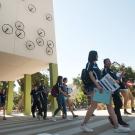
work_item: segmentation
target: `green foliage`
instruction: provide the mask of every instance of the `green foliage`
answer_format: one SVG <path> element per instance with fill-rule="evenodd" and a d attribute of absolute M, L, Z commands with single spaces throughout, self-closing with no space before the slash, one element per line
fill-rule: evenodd
<path fill-rule="evenodd" d="M 77 106 L 82 107 L 87 107 L 88 102 L 87 98 L 84 94 L 82 90 L 80 90 L 82 89 L 78 90 L 78 92 L 75 98 L 76 104 Z"/>
<path fill-rule="evenodd" d="M 13 100 L 14 106 L 16 106 L 21 98 L 22 98 L 21 92 L 18 93 L 14 91 L 13 94 Z"/>
<path fill-rule="evenodd" d="M 42 81 L 44 81 L 44 83 L 48 88 L 49 86 L 49 77 L 47 75 L 43 74 L 42 74 L 39 72 L 38 72 L 32 75 L 32 85 L 39 83 L 38 84 Z"/>
<path fill-rule="evenodd" d="M 130 81 L 134 81 L 135 79 L 135 71 L 131 68 L 133 67 L 125 67 L 124 69 L 126 74 L 125 75 L 125 81 L 132 80 Z M 120 66 L 116 66 L 112 65 L 111 69 L 116 72 L 120 71 L 120 70 L 123 65 L 123 64 L 118 65 Z"/>
<path fill-rule="evenodd" d="M 77 78 L 73 78 L 73 84 L 78 88 L 80 88 L 82 84 L 80 76 L 78 74 Z"/>
<path fill-rule="evenodd" d="M 43 74 L 40 73 L 40 72 L 36 72 L 38 73 L 32 74 L 31 79 L 32 77 L 32 87 L 34 84 L 38 84 L 42 81 L 44 81 L 44 83 L 48 88 L 49 86 L 49 77 L 47 75 Z M 19 80 L 18 81 L 18 82 L 21 88 L 19 89 L 22 91 L 24 91 L 24 78 L 23 78 Z"/>
<path fill-rule="evenodd" d="M 80 77 L 78 74 L 77 78 L 73 78 L 73 83 L 76 87 L 76 89 L 77 93 L 75 97 L 76 105 L 79 107 L 86 107 L 88 103 L 87 104 L 88 100 L 87 102 L 87 97 L 84 95 L 83 90 L 83 85 Z"/>

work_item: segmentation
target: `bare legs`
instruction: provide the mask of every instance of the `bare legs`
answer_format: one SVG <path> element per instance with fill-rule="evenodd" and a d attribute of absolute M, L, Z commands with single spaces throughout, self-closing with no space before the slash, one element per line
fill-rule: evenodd
<path fill-rule="evenodd" d="M 118 126 L 118 122 L 117 117 L 112 106 L 113 105 L 107 105 L 107 109 L 110 116 L 114 124 L 114 128 L 117 128 Z"/>
<path fill-rule="evenodd" d="M 73 111 L 74 107 L 73 100 L 70 98 L 67 99 L 67 104 L 69 108 L 69 109 L 71 112 L 73 116 L 74 117 L 78 117 L 78 115 L 75 115 Z"/>
<path fill-rule="evenodd" d="M 89 107 L 83 122 L 82 125 L 87 123 L 90 118 L 92 115 L 94 111 L 97 107 L 97 102 L 92 101 L 91 105 Z M 107 109 L 109 114 L 111 117 L 114 124 L 114 127 L 117 128 L 118 126 L 118 121 L 113 108 L 112 105 L 107 105 Z"/>
<path fill-rule="evenodd" d="M 86 111 L 86 115 L 82 124 L 82 125 L 87 123 L 90 118 L 97 107 L 97 102 L 92 101 L 90 106 L 89 107 L 87 113 Z"/>

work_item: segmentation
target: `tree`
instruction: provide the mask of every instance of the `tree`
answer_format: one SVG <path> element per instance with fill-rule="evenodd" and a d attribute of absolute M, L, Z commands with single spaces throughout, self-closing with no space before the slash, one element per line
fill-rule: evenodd
<path fill-rule="evenodd" d="M 32 77 L 32 86 L 35 84 L 40 84 L 38 83 L 42 80 L 44 80 L 45 85 L 48 87 L 49 87 L 49 77 L 47 75 L 43 74 L 40 73 L 40 72 L 36 72 L 38 73 L 32 74 L 31 79 Z M 21 88 L 19 89 L 22 91 L 24 91 L 24 78 L 23 78 L 19 80 L 18 81 L 18 82 Z"/>
<path fill-rule="evenodd" d="M 81 79 L 79 74 L 76 78 L 73 78 L 73 84 L 74 86 L 75 84 L 77 93 L 75 97 L 76 104 L 79 108 L 86 107 L 88 103 L 86 95 L 84 95 L 83 90 L 83 85 Z"/>
<path fill-rule="evenodd" d="M 128 66 L 127 68 L 125 65 L 121 64 L 112 64 L 112 67 L 110 67 L 114 70 L 113 71 L 117 72 L 121 70 L 119 69 L 123 66 L 124 66 L 125 74 L 126 72 L 125 77 L 125 81 L 131 80 L 134 81 L 135 79 L 135 71 L 131 68 L 133 67 Z M 116 61 L 115 63 L 117 63 Z"/>
<path fill-rule="evenodd" d="M 17 81 L 19 83 L 20 87 L 19 94 L 14 93 L 14 99 L 15 97 L 14 101 L 15 107 L 17 105 L 20 109 L 21 107 L 21 112 L 23 109 L 24 95 L 23 96 L 24 89 L 24 85 L 25 87 L 24 82 L 24 78 L 21 79 Z M 49 77 L 45 74 L 43 74 L 39 72 L 36 73 L 31 75 L 32 81 L 32 86 L 35 84 L 39 84 L 41 80 L 43 80 L 45 85 L 47 86 L 45 87 L 49 87 Z"/>

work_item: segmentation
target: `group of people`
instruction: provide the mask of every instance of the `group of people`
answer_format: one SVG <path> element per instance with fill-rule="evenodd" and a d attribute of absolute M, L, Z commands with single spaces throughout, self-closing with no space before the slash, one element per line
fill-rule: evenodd
<path fill-rule="evenodd" d="M 124 73 L 118 74 L 111 69 L 111 60 L 108 58 L 104 59 L 103 64 L 104 62 L 104 69 L 101 71 L 98 66 L 96 62 L 98 61 L 98 55 L 97 51 L 89 51 L 88 62 L 86 65 L 86 69 L 87 69 L 90 80 L 89 86 L 86 87 L 84 84 L 85 95 L 86 93 L 90 104 L 87 111 L 84 119 L 80 127 L 83 131 L 88 132 L 93 132 L 94 130 L 90 128 L 86 127 L 89 120 L 93 115 L 94 112 L 97 107 L 98 103 L 97 101 L 93 101 L 94 89 L 98 89 L 101 94 L 104 91 L 103 87 L 100 85 L 99 80 L 107 74 L 109 74 L 120 86 L 120 88 L 113 92 L 112 92 L 111 96 L 111 100 L 113 101 L 114 106 L 113 108 L 112 102 L 106 105 L 109 115 L 108 119 L 114 128 L 114 131 L 119 133 L 121 132 L 126 133 L 131 131 L 130 126 L 128 123 L 123 120 L 120 109 L 122 108 L 123 104 L 121 97 L 122 94 L 125 99 L 124 101 L 124 105 L 125 108 L 126 106 L 127 102 L 127 98 L 125 93 L 125 89 L 126 89 L 123 85 L 123 81 L 122 81 Z M 55 117 L 59 111 L 62 111 L 62 117 L 63 119 L 67 119 L 67 105 L 73 116 L 73 118 L 78 117 L 78 115 L 75 115 L 73 111 L 74 106 L 73 102 L 70 98 L 70 94 L 68 90 L 67 82 L 67 78 L 63 78 L 62 76 L 58 76 L 56 84 L 53 86 L 57 91 L 57 96 L 56 98 L 58 107 L 57 108 L 52 116 L 52 120 L 56 122 L 56 117 Z M 41 85 L 35 85 L 32 91 L 31 92 L 32 98 L 33 96 L 32 113 L 33 117 L 35 117 L 35 112 L 37 108 L 38 110 L 38 115 L 43 116 L 43 120 L 47 118 L 47 99 L 48 93 L 49 91 L 45 87 L 41 81 Z M 134 113 L 135 112 L 133 102 L 132 105 L 132 113 Z M 127 110 L 124 108 L 124 109 L 124 113 L 128 114 Z M 41 113 L 44 112 L 44 114 Z"/>
<path fill-rule="evenodd" d="M 99 90 L 100 93 L 104 92 L 103 91 L 103 87 L 100 85 L 99 80 L 107 74 L 111 74 L 110 75 L 119 85 L 121 82 L 121 78 L 117 77 L 117 75 L 111 68 L 111 62 L 109 58 L 104 59 L 103 64 L 104 62 L 104 67 L 103 71 L 100 70 L 96 62 L 98 61 L 98 55 L 97 51 L 93 51 L 95 50 L 89 52 L 88 61 L 87 65 L 86 63 L 86 68 L 88 71 L 89 77 L 91 81 L 92 82 L 88 85 L 90 86 L 85 87 L 86 92 L 84 93 L 89 93 L 89 97 L 91 98 L 91 104 L 90 104 L 85 117 L 82 123 L 81 122 L 81 127 L 80 127 L 83 131 L 88 132 L 93 132 L 93 129 L 88 128 L 87 125 L 88 122 L 91 117 L 92 116 L 94 111 L 97 107 L 98 102 L 92 100 L 92 99 L 94 92 L 95 88 Z M 113 94 L 112 92 L 111 98 L 113 99 L 114 107 L 113 109 L 112 103 L 108 104 L 106 104 L 109 115 L 109 117 L 108 117 L 111 124 L 113 125 L 115 133 L 116 132 L 130 132 L 129 124 L 124 121 L 121 115 L 121 113 L 120 109 L 121 109 L 123 104 L 121 99 L 120 90 L 121 89 L 117 89 Z"/>
<path fill-rule="evenodd" d="M 124 114 L 131 115 L 133 113 L 135 113 L 134 104 L 134 97 L 132 92 L 134 91 L 130 90 L 133 88 L 133 82 L 131 85 L 132 80 L 129 85 L 128 82 L 130 81 L 125 81 L 126 74 L 125 70 L 125 66 L 123 64 L 120 68 L 119 72 L 117 73 L 117 77 L 118 77 L 120 81 L 119 86 L 120 84 L 120 92 L 124 100 L 123 101 L 124 110 Z M 127 111 L 128 105 L 128 101 L 131 100 L 131 113 Z"/>
<path fill-rule="evenodd" d="M 73 101 L 70 97 L 71 90 L 70 92 L 69 89 L 67 85 L 67 83 L 68 79 L 66 78 L 61 77 L 63 76 L 58 76 L 56 84 L 53 86 L 57 91 L 57 95 L 56 99 L 58 107 L 55 111 L 52 117 L 52 120 L 55 121 L 56 121 L 55 115 L 56 116 L 60 110 L 61 112 L 62 110 L 62 117 L 63 119 L 67 119 L 67 105 L 72 114 L 73 118 L 79 117 L 77 116 L 79 115 L 75 115 L 74 111 L 72 110 L 74 110 L 74 106 Z M 47 109 L 48 93 L 49 91 L 46 86 L 45 88 L 44 81 L 40 81 L 42 82 L 38 85 L 39 84 L 34 85 L 34 86 L 31 92 L 32 100 L 32 105 L 31 109 L 33 117 L 35 118 L 36 116 L 35 117 L 35 113 L 37 110 L 37 115 L 39 119 L 42 115 L 43 117 L 43 119 L 47 119 Z"/>
<path fill-rule="evenodd" d="M 46 86 L 45 87 L 44 82 L 42 79 L 41 82 L 34 85 L 32 90 L 30 94 L 31 94 L 32 98 L 32 103 L 31 110 L 33 118 L 37 117 L 36 116 L 35 114 L 37 111 L 37 116 L 39 120 L 41 116 L 42 118 L 43 116 L 44 121 L 47 117 L 47 112 L 48 96 L 48 90 Z"/>
<path fill-rule="evenodd" d="M 75 115 L 73 110 L 74 108 L 73 100 L 70 98 L 70 94 L 67 84 L 66 84 L 68 80 L 66 79 L 68 78 L 63 78 L 62 76 L 58 76 L 57 81 L 54 87 L 56 88 L 58 95 L 56 98 L 58 107 L 54 112 L 53 117 L 52 115 L 52 120 L 55 121 L 56 121 L 56 118 L 55 117 L 60 110 L 62 111 L 62 118 L 67 119 L 68 119 L 67 116 L 67 111 L 66 107 L 67 109 L 66 105 L 67 106 L 69 107 L 69 111 L 71 111 L 73 118 L 79 117 L 77 116 L 79 115 Z"/>

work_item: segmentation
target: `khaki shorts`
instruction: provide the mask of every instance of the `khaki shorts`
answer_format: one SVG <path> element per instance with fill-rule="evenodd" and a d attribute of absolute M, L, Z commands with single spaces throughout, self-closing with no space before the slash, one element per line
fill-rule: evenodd
<path fill-rule="evenodd" d="M 120 89 L 121 92 L 128 92 L 128 89 Z"/>

